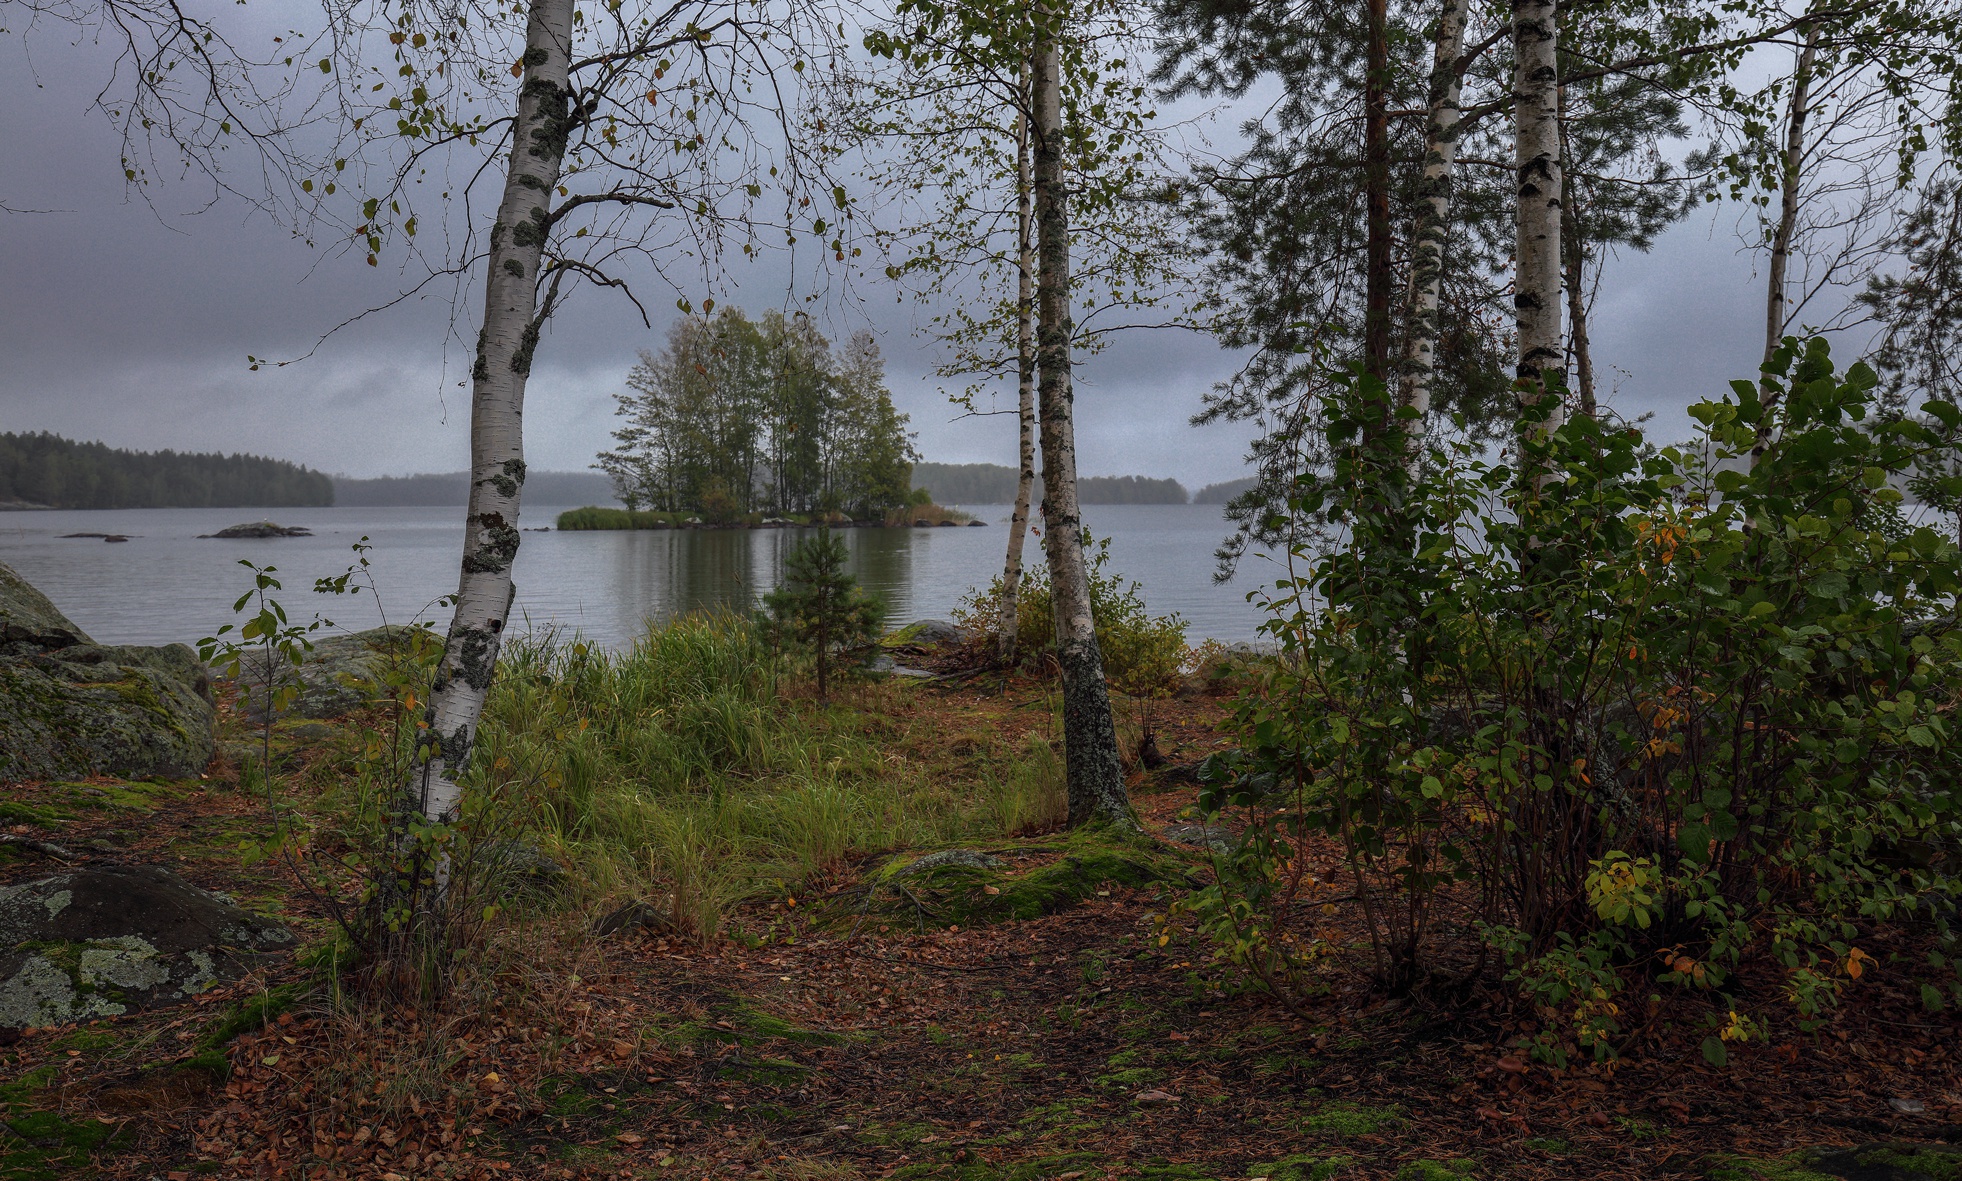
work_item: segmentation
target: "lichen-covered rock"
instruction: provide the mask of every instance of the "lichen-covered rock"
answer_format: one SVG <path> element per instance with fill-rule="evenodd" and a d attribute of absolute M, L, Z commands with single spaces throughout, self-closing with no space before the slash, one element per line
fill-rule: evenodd
<path fill-rule="evenodd" d="M 183 778 L 198 774 L 212 758 L 215 711 L 208 675 L 191 650 L 182 644 L 157 647 L 98 645 L 12 569 L 0 563 L 0 782 L 106 774 L 127 778 Z"/>
<path fill-rule="evenodd" d="M 40 1027 L 180 1003 L 218 984 L 238 978 L 256 958 L 292 947 L 296 939 L 285 926 L 249 913 L 159 867 L 108 867 L 78 869 L 0 890 L 0 1006 L 0 1029 Z"/>
<path fill-rule="evenodd" d="M 284 718 L 326 719 L 340 717 L 374 700 L 382 690 L 383 678 L 392 660 L 432 658 L 440 652 L 440 638 L 418 628 L 384 627 L 318 641 L 297 668 L 285 659 L 274 662 L 274 680 L 278 686 L 296 686 L 298 692 L 277 716 Z M 255 723 L 262 721 L 268 700 L 265 666 L 249 655 L 241 664 L 237 680 L 244 714 Z"/>

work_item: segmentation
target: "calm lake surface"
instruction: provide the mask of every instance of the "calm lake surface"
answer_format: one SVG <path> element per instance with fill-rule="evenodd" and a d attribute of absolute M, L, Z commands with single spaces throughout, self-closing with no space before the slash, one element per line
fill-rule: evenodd
<path fill-rule="evenodd" d="M 461 507 L 276 509 L 190 509 L 0 512 L 0 558 L 34 584 L 95 639 L 110 643 L 194 642 L 232 619 L 231 604 L 252 582 L 240 559 L 276 566 L 288 615 L 303 622 L 317 613 L 352 631 L 380 621 L 375 596 L 332 597 L 312 594 L 314 579 L 341 573 L 354 559 L 350 548 L 365 534 L 381 607 L 392 622 L 433 614 L 429 605 L 456 587 L 463 514 Z M 526 532 L 516 564 L 517 619 L 531 628 L 569 629 L 607 646 L 626 647 L 651 622 L 719 605 L 746 608 L 779 581 L 783 555 L 801 530 Z M 1213 551 L 1227 530 L 1218 506 L 1088 506 L 1085 521 L 1098 537 L 1110 536 L 1111 567 L 1139 582 L 1152 612 L 1178 611 L 1189 621 L 1188 639 L 1252 640 L 1261 616 L 1244 595 L 1275 576 L 1268 562 L 1250 558 L 1233 584 L 1213 585 Z M 861 583 L 887 596 L 892 623 L 949 616 L 962 597 L 1000 572 L 1006 541 L 1007 506 L 967 506 L 987 527 L 842 530 Z M 314 530 L 311 538 L 216 540 L 198 536 L 264 516 Z M 526 510 L 523 526 L 552 525 L 562 507 L 542 506 Z M 60 537 L 75 532 L 127 534 L 126 543 Z M 1040 562 L 1039 542 L 1031 538 L 1026 557 Z"/>

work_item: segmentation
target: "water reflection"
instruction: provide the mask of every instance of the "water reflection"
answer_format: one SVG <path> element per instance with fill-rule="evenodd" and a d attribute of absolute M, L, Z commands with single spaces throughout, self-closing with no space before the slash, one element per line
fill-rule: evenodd
<path fill-rule="evenodd" d="M 312 538 L 226 541 L 199 537 L 256 515 L 252 510 L 115 510 L 95 512 L 0 513 L 0 558 L 42 589 L 85 630 L 109 644 L 193 641 L 230 620 L 230 605 L 250 577 L 235 564 L 240 558 L 279 566 L 288 613 L 303 621 L 318 612 L 351 629 L 378 623 L 374 596 L 327 599 L 309 594 L 314 579 L 340 573 L 352 559 L 349 547 L 364 535 L 371 539 L 373 570 L 390 618 L 398 621 L 456 588 L 462 512 L 455 508 L 352 508 L 279 510 L 279 522 L 313 528 Z M 641 635 L 649 621 L 712 608 L 750 609 L 781 578 L 785 555 L 809 530 L 526 532 L 515 565 L 518 624 L 576 630 L 602 645 L 625 647 Z M 1218 510 L 1201 506 L 1093 506 L 1085 512 L 1096 535 L 1111 537 L 1112 568 L 1142 582 L 1150 610 L 1184 614 L 1192 638 L 1251 639 L 1260 614 L 1243 601 L 1247 589 L 1273 576 L 1250 559 L 1237 586 L 1212 585 L 1212 552 L 1224 529 Z M 988 528 L 840 529 L 860 584 L 885 596 L 893 621 L 948 616 L 966 594 L 999 574 L 1005 542 L 1005 505 L 974 508 Z M 130 542 L 114 545 L 60 536 L 85 531 L 131 535 Z M 556 509 L 528 510 L 525 523 L 552 521 Z M 1032 540 L 1026 560 L 1040 563 L 1040 547 Z"/>

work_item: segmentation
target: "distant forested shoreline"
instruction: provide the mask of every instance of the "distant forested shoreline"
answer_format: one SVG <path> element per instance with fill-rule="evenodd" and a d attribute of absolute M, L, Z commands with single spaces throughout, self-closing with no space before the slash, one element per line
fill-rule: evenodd
<path fill-rule="evenodd" d="M 1014 501 L 1018 476 L 1014 467 L 985 463 L 950 464 L 921 462 L 913 465 L 912 487 L 930 491 L 934 500 L 942 504 L 1002 504 Z M 1189 499 L 1187 490 L 1176 479 L 1156 479 L 1140 476 L 1099 476 L 1078 478 L 1079 501 L 1085 504 L 1186 504 Z M 1038 475 L 1036 495 L 1039 499 L 1041 482 Z"/>
<path fill-rule="evenodd" d="M 99 442 L 79 442 L 41 431 L 37 433 L 0 433 L 0 507 L 71 509 L 287 507 L 331 506 L 336 490 L 330 476 L 290 462 L 245 454 L 145 452 L 113 448 Z"/>

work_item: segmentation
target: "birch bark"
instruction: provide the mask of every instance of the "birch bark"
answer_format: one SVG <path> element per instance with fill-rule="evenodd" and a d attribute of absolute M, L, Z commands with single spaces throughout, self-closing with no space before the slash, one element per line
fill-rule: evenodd
<path fill-rule="evenodd" d="M 1557 18 L 1555 0 L 1513 0 L 1513 30 L 1515 50 L 1514 100 L 1516 132 L 1517 216 L 1515 303 L 1518 344 L 1517 395 L 1523 406 L 1537 405 L 1546 392 L 1545 373 L 1559 371 L 1564 363 L 1561 346 L 1561 232 L 1563 179 L 1558 111 Z M 1556 430 L 1564 420 L 1563 407 L 1552 405 L 1541 429 Z"/>
<path fill-rule="evenodd" d="M 1369 373 L 1387 386 L 1390 379 L 1390 312 L 1393 284 L 1390 209 L 1390 160 L 1388 106 L 1389 67 L 1388 62 L 1387 0 L 1366 0 L 1367 48 L 1365 91 L 1366 293 L 1364 343 Z M 1389 424 L 1381 422 L 1376 429 L 1386 433 Z"/>
<path fill-rule="evenodd" d="M 1452 212 L 1463 81 L 1462 57 L 1468 0 L 1444 0 L 1439 19 L 1429 97 L 1425 157 L 1413 230 L 1409 329 L 1404 352 L 1402 404 L 1418 412 L 1420 424 L 1431 406 L 1443 271 L 1443 250 Z"/>
<path fill-rule="evenodd" d="M 1058 12 L 1046 3 L 1039 12 L 1040 38 L 1034 57 L 1035 122 L 1032 176 L 1038 244 L 1037 308 L 1040 427 L 1044 474 L 1043 519 L 1063 687 L 1063 720 L 1069 820 L 1073 826 L 1097 820 L 1136 828 L 1122 778 L 1107 683 L 1094 626 L 1076 483 L 1071 370 L 1070 257 L 1063 155 Z"/>
<path fill-rule="evenodd" d="M 466 771 L 514 593 L 511 566 L 520 545 L 518 514 L 525 473 L 521 430 L 524 392 L 543 316 L 538 306 L 539 274 L 552 194 L 559 181 L 571 116 L 569 74 L 574 0 L 530 0 L 521 86 L 504 191 L 490 238 L 485 308 L 472 375 L 471 479 L 457 604 L 432 689 L 426 734 L 410 802 L 428 822 L 447 823 L 457 818 L 461 776 Z"/>
<path fill-rule="evenodd" d="M 1797 63 L 1788 108 L 1785 145 L 1782 160 L 1780 214 L 1773 238 L 1769 264 L 1764 361 L 1769 361 L 1781 342 L 1785 328 L 1789 263 L 1800 203 L 1800 190 L 1806 147 L 1806 126 L 1810 113 L 1810 89 L 1816 62 L 1818 25 L 1809 26 Z"/>
<path fill-rule="evenodd" d="M 1017 119 L 1018 303 L 1016 335 L 1018 355 L 1018 480 L 1005 561 L 998 655 L 1004 665 L 1014 662 L 1018 642 L 1019 596 L 1023 573 L 1023 554 L 1035 479 L 1036 371 L 1034 328 L 1036 265 L 1032 202 L 1032 166 L 1029 120 L 1025 110 Z M 1022 73 L 1022 100 L 1026 104 L 1029 94 L 1029 72 L 1025 61 Z"/>

